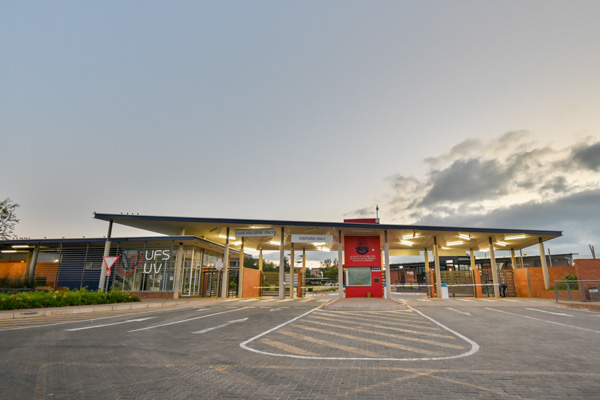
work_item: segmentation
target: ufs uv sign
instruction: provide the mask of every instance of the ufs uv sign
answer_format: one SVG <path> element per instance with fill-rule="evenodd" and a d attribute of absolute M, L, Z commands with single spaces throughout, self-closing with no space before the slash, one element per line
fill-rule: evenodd
<path fill-rule="evenodd" d="M 141 267 L 144 273 L 153 273 L 158 274 L 166 262 L 170 260 L 171 256 L 171 250 L 167 249 L 161 250 L 147 250 L 143 251 L 139 250 L 124 250 L 121 255 L 118 261 L 118 265 L 119 269 L 124 276 L 129 276 L 137 269 Z"/>

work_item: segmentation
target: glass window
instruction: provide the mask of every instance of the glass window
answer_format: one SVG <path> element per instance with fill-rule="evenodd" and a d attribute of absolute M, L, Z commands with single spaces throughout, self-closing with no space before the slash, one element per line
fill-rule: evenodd
<path fill-rule="evenodd" d="M 371 267 L 348 267 L 347 270 L 348 282 L 348 286 L 371 286 Z"/>

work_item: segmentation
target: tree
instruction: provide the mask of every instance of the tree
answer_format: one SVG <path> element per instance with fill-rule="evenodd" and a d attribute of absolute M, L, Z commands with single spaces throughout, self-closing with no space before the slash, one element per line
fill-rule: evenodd
<path fill-rule="evenodd" d="M 322 271 L 323 272 L 323 276 L 332 280 L 333 281 L 337 282 L 338 280 L 338 268 L 337 264 L 338 264 L 337 259 L 331 260 L 332 259 L 327 259 L 322 262 L 322 264 L 324 267 Z"/>
<path fill-rule="evenodd" d="M 16 208 L 20 206 L 13 202 L 10 198 L 6 198 L 6 199 L 0 202 L 0 239 L 5 240 L 11 239 L 15 237 L 14 233 L 15 225 L 20 220 L 16 218 Z"/>

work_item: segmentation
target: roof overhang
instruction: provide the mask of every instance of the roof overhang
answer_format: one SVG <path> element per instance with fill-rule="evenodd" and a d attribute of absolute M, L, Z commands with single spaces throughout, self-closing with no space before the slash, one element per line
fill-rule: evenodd
<path fill-rule="evenodd" d="M 561 231 L 510 229 L 501 229 L 407 225 L 296 221 L 182 217 L 181 217 L 95 213 L 93 218 L 165 235 L 192 235 L 225 246 L 227 229 L 229 228 L 229 246 L 239 249 L 241 240 L 235 236 L 235 229 L 274 229 L 274 236 L 266 237 L 244 237 L 244 249 L 280 250 L 282 228 L 284 233 L 285 249 L 291 249 L 291 234 L 314 235 L 331 235 L 334 243 L 294 243 L 295 249 L 310 251 L 338 251 L 339 233 L 343 235 L 381 236 L 382 248 L 386 231 L 391 255 L 409 255 L 425 249 L 432 249 L 435 239 L 441 250 L 440 254 L 453 255 L 470 250 L 481 251 L 489 251 L 490 237 L 496 250 L 519 250 L 561 236 Z"/>

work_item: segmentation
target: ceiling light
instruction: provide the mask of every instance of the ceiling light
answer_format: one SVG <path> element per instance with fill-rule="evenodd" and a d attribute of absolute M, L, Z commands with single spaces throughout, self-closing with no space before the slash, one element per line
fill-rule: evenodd
<path fill-rule="evenodd" d="M 497 241 L 494 243 L 500 246 L 505 246 L 508 244 L 506 243 L 501 241 Z"/>
<path fill-rule="evenodd" d="M 29 245 L 13 245 L 10 247 L 15 248 L 29 248 Z"/>
<path fill-rule="evenodd" d="M 402 237 L 403 240 L 408 240 L 418 238 L 420 237 L 420 234 L 416 233 L 412 233 L 414 234 L 404 235 Z"/>
<path fill-rule="evenodd" d="M 220 238 L 226 239 L 228 237 L 225 235 L 220 234 L 219 237 Z M 235 240 L 237 238 L 233 236 L 229 236 L 230 241 L 231 240 Z"/>
<path fill-rule="evenodd" d="M 470 235 L 462 234 L 458 234 L 458 237 L 464 240 L 469 240 L 471 239 L 471 235 L 469 234 Z"/>
<path fill-rule="evenodd" d="M 273 241 L 273 240 L 269 242 L 270 244 L 275 245 L 279 245 L 282 243 L 279 241 Z"/>
<path fill-rule="evenodd" d="M 17 250 L 2 250 L 1 253 L 17 253 Z"/>
<path fill-rule="evenodd" d="M 450 242 L 447 242 L 446 245 L 448 246 L 452 246 L 464 244 L 464 242 L 462 241 L 454 241 Z"/>
<path fill-rule="evenodd" d="M 401 240 L 400 243 L 404 245 L 411 246 L 413 245 L 413 243 L 405 240 Z"/>
<path fill-rule="evenodd" d="M 311 244 L 316 247 L 322 246 L 326 244 L 325 242 L 315 242 Z"/>
<path fill-rule="evenodd" d="M 504 237 L 505 240 L 512 240 L 523 239 L 527 238 L 527 235 L 523 234 L 518 234 L 516 235 L 509 235 Z"/>
<path fill-rule="evenodd" d="M 233 244 L 231 245 L 237 246 L 242 244 L 242 241 L 236 241 L 231 243 Z"/>

